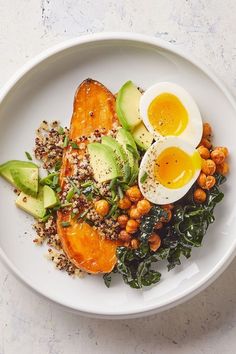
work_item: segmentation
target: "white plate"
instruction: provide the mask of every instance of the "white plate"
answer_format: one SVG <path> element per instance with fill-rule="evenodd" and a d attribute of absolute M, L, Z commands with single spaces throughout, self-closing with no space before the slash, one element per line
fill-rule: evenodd
<path fill-rule="evenodd" d="M 182 54 L 173 46 L 142 35 L 122 34 L 102 34 L 74 39 L 47 51 L 27 64 L 21 71 L 17 73 L 2 91 L 0 97 L 0 163 L 10 159 L 25 159 L 24 151 L 29 151 L 33 148 L 34 131 L 43 119 L 50 120 L 59 119 L 63 125 L 68 125 L 71 117 L 73 98 L 76 88 L 81 81 L 88 77 L 99 80 L 113 92 L 117 91 L 124 82 L 130 79 L 145 89 L 158 81 L 172 81 L 184 87 L 195 98 L 204 119 L 213 124 L 215 141 L 219 144 L 227 145 L 231 152 L 231 172 L 224 190 L 226 195 L 224 201 L 216 210 L 216 222 L 210 227 L 204 240 L 202 248 L 194 250 L 190 260 L 183 260 L 182 265 L 168 273 L 165 269 L 165 264 L 160 265 L 162 279 L 159 284 L 150 289 L 139 291 L 131 289 L 118 278 L 114 279 L 111 288 L 107 290 L 100 276 L 88 276 L 84 279 L 72 279 L 62 272 L 55 270 L 53 264 L 45 259 L 46 249 L 34 245 L 32 241 L 34 234 L 31 228 L 32 219 L 14 206 L 14 196 L 8 184 L 1 180 L 0 185 L 0 250 L 1 258 L 17 277 L 37 292 L 53 301 L 79 313 L 106 318 L 125 318 L 139 316 L 157 312 L 171 307 L 189 298 L 211 283 L 226 267 L 232 259 L 235 252 L 236 239 L 235 186 L 235 159 L 236 141 L 234 132 L 236 112 L 235 104 L 231 96 L 213 75 Z"/>

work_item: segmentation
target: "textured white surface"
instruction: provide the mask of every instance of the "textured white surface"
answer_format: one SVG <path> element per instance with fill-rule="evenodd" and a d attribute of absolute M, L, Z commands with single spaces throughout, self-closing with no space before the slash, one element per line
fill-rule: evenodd
<path fill-rule="evenodd" d="M 0 264 L 0 354 L 23 353 L 47 354 L 82 353 L 162 353 L 166 354 L 209 353 L 235 353 L 236 297 L 235 279 L 236 261 L 234 261 L 224 274 L 210 287 L 190 301 L 164 313 L 144 319 L 120 321 L 105 321 L 83 318 L 62 311 L 55 306 L 33 294 L 19 283 Z M 101 31 L 128 31 L 146 33 L 171 42 L 194 54 L 212 68 L 235 94 L 236 90 L 236 41 L 235 24 L 236 2 L 232 0 L 194 0 L 190 1 L 178 0 L 147 0 L 142 2 L 138 0 L 93 0 L 87 1 L 79 0 L 12 0 L 8 1 L 0 0 L 0 85 L 4 84 L 11 74 L 27 60 L 44 49 L 65 39 L 83 34 Z"/>

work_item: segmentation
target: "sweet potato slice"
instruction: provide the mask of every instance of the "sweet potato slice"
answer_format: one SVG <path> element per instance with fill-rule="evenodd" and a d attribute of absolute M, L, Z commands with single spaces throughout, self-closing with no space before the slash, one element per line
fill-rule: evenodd
<path fill-rule="evenodd" d="M 94 230 L 91 226 L 84 222 L 80 222 L 71 219 L 71 213 L 59 211 L 57 219 L 57 227 L 62 246 L 69 259 L 79 268 L 90 273 L 106 273 L 111 271 L 114 267 L 116 263 L 116 249 L 118 244 L 116 241 L 112 241 L 102 238 L 98 231 Z M 96 81 L 87 78 L 79 87 L 75 95 L 73 112 L 71 121 L 70 132 L 70 140 L 75 141 L 82 136 L 87 137 L 92 134 L 94 130 L 104 128 L 106 133 L 112 128 L 113 124 L 117 120 L 115 110 L 115 97 L 103 85 Z M 71 152 L 79 154 L 83 154 L 84 150 L 73 150 L 69 146 L 64 152 L 60 180 L 62 191 L 64 187 L 64 176 L 73 176 L 73 169 L 70 164 L 69 159 Z M 70 227 L 62 227 L 62 222 L 70 222 Z"/>

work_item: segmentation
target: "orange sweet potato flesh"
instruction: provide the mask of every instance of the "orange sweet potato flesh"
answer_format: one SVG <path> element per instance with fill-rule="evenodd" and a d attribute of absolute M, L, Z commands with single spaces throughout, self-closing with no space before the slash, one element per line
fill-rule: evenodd
<path fill-rule="evenodd" d="M 59 236 L 64 250 L 68 257 L 75 266 L 89 273 L 106 273 L 112 271 L 116 263 L 116 250 L 118 243 L 113 241 L 102 238 L 98 231 L 93 229 L 91 226 L 84 222 L 71 219 L 71 212 L 58 211 L 57 220 L 57 227 Z M 75 94 L 73 111 L 70 128 L 69 139 L 75 141 L 81 136 L 87 137 L 92 134 L 94 130 L 104 128 L 107 133 L 112 128 L 113 123 L 117 121 L 115 110 L 115 99 L 111 92 L 100 83 L 91 79 L 87 79 L 80 85 Z M 64 177 L 73 175 L 73 169 L 69 161 L 69 156 L 71 152 L 79 154 L 84 154 L 84 150 L 74 150 L 70 147 L 67 147 L 64 152 L 60 178 L 60 182 L 63 192 L 64 184 Z M 62 222 L 70 222 L 70 227 L 62 227 Z"/>

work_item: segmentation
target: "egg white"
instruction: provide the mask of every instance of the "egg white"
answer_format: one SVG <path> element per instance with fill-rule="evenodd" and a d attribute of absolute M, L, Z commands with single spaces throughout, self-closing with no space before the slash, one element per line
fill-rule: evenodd
<path fill-rule="evenodd" d="M 155 161 L 162 151 L 170 147 L 177 147 L 179 148 L 191 156 L 196 150 L 192 145 L 181 139 L 174 137 L 170 137 L 166 138 L 163 138 L 152 145 L 146 152 L 141 162 L 139 171 L 139 175 L 138 179 L 139 187 L 144 197 L 152 203 L 161 205 L 165 204 L 172 203 L 182 198 L 189 190 L 197 179 L 200 173 L 201 167 L 201 159 L 199 154 L 199 168 L 196 169 L 194 175 L 188 183 L 182 187 L 177 189 L 171 189 L 167 188 L 157 181 L 154 175 L 154 171 Z M 147 172 L 147 177 L 144 183 L 141 182 L 142 176 Z"/>
<path fill-rule="evenodd" d="M 149 106 L 154 99 L 156 97 L 164 93 L 169 93 L 175 95 L 181 102 L 185 108 L 188 114 L 188 123 L 186 128 L 178 137 L 190 143 L 195 147 L 198 145 L 201 139 L 203 130 L 201 114 L 196 103 L 189 93 L 185 89 L 178 85 L 174 83 L 166 82 L 161 82 L 152 86 L 144 92 L 141 98 L 139 107 L 140 111 L 140 115 L 146 127 L 149 131 L 153 135 L 155 140 L 161 139 L 159 138 L 163 136 L 156 131 L 155 131 L 149 120 L 148 115 L 148 110 Z"/>

